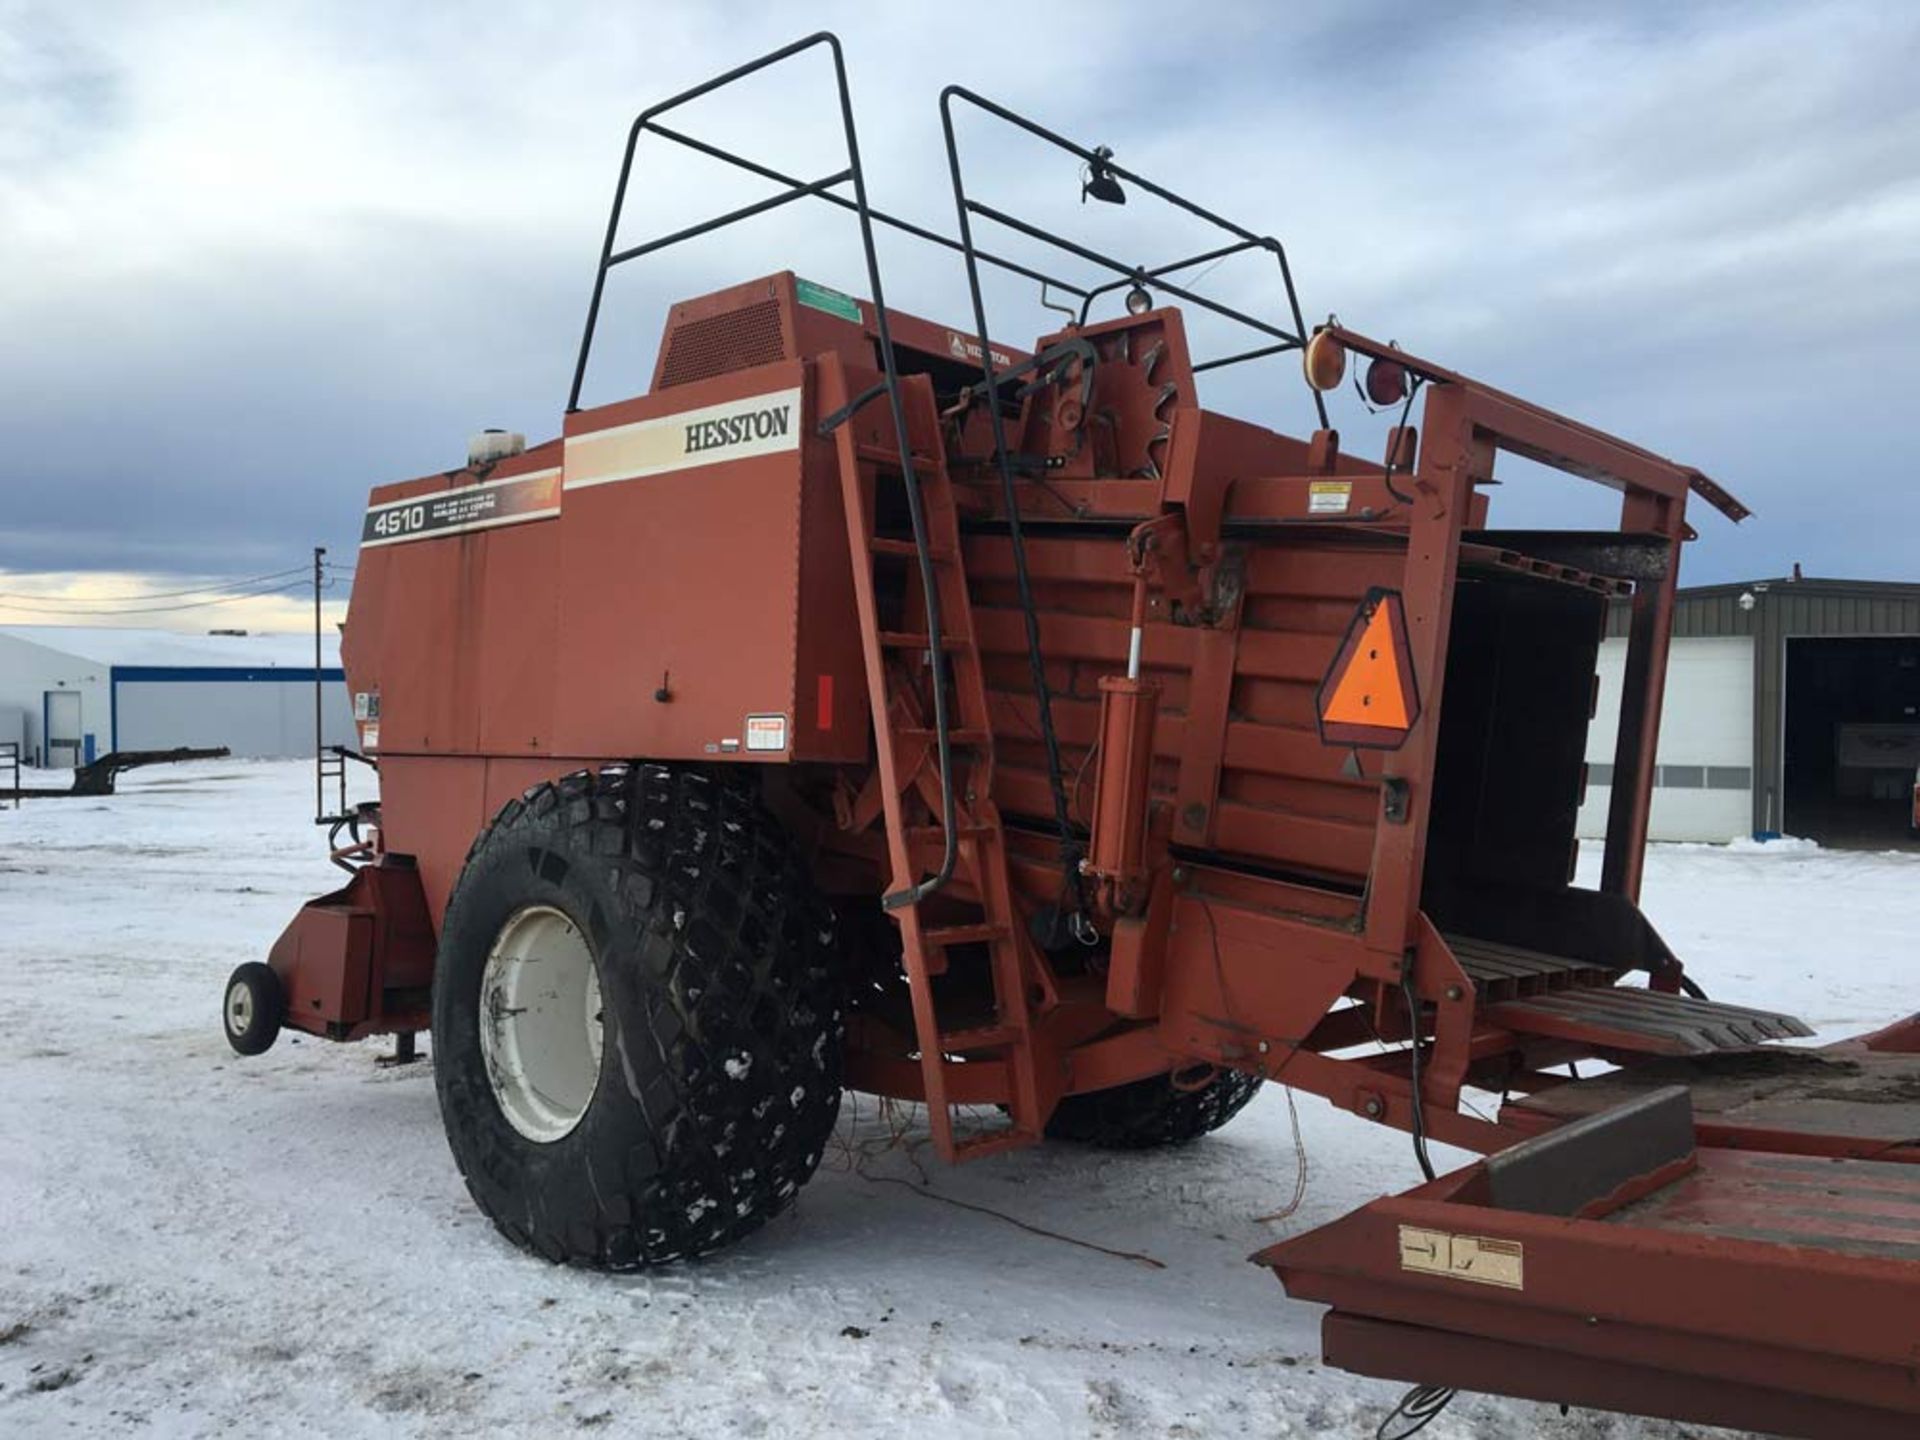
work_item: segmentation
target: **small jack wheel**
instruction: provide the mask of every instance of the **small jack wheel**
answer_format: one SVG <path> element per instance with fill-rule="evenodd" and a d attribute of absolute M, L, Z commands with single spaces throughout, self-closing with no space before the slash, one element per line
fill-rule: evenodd
<path fill-rule="evenodd" d="M 278 978 L 269 965 L 259 962 L 248 962 L 237 967 L 227 983 L 222 1010 L 226 1036 L 235 1053 L 245 1056 L 261 1054 L 271 1047 L 280 1031 L 285 1011 L 284 993 Z"/>

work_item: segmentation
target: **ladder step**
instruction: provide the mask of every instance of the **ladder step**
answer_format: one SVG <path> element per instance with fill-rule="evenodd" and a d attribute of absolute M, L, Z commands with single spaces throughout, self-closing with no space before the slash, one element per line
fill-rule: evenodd
<path fill-rule="evenodd" d="M 900 453 L 893 445 L 856 443 L 855 448 L 856 459 L 869 464 L 890 466 L 897 469 L 900 465 Z M 911 457 L 916 469 L 933 466 L 932 457 L 913 451 Z"/>
<path fill-rule="evenodd" d="M 977 748 L 989 745 L 992 739 L 991 731 L 967 727 L 949 727 L 948 732 L 949 741 L 952 746 Z M 924 742 L 930 745 L 937 743 L 937 734 L 933 729 L 914 727 L 903 727 L 892 732 L 897 740 Z"/>
<path fill-rule="evenodd" d="M 944 1053 L 963 1053 L 975 1050 L 1004 1047 L 1023 1038 L 1023 1032 L 1016 1028 L 1002 1025 L 976 1027 L 941 1033 L 940 1048 Z"/>
<path fill-rule="evenodd" d="M 1010 937 L 1008 926 L 992 923 L 924 928 L 921 932 L 922 943 L 932 947 L 944 948 L 975 943 L 993 943 Z"/>
<path fill-rule="evenodd" d="M 923 632 L 878 631 L 876 637 L 882 648 L 911 651 L 925 651 L 930 649 L 929 636 Z M 941 641 L 944 653 L 958 658 L 965 653 L 963 647 L 968 643 L 964 637 L 942 632 Z"/>
<path fill-rule="evenodd" d="M 913 541 L 877 536 L 870 539 L 869 548 L 872 554 L 884 556 L 894 556 L 917 559 L 920 553 L 919 549 Z M 953 552 L 946 547 L 930 544 L 927 549 L 928 557 L 936 563 L 943 564 L 952 561 Z"/>
<path fill-rule="evenodd" d="M 909 827 L 905 833 L 909 846 L 942 846 L 947 832 L 945 827 L 937 825 Z M 971 823 L 963 823 L 954 828 L 957 835 L 961 840 L 984 838 L 997 832 L 998 827 Z"/>

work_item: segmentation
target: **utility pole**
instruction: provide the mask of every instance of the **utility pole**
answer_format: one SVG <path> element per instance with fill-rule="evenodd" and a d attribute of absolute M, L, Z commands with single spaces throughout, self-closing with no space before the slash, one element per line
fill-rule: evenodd
<path fill-rule="evenodd" d="M 314 732 L 316 800 L 315 815 L 317 823 L 326 813 L 322 759 L 324 752 L 322 666 L 322 597 L 325 546 L 315 546 L 313 555 L 314 641 Z"/>

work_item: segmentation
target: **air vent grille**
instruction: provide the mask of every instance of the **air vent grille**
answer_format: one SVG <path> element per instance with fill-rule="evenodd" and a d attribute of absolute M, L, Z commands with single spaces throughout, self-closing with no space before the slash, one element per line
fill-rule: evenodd
<path fill-rule="evenodd" d="M 677 325 L 671 330 L 659 387 L 666 388 L 785 359 L 779 302 L 773 298 L 741 308 Z"/>

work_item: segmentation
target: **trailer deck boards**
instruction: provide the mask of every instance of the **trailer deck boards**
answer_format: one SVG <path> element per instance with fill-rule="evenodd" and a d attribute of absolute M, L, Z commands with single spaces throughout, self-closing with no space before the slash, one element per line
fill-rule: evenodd
<path fill-rule="evenodd" d="M 1603 1218 L 1606 1224 L 1683 1234 L 1749 1240 L 1862 1256 L 1920 1262 L 1920 1168 L 1865 1160 L 1707 1151 L 1700 1155 L 1698 1169 Z"/>
<path fill-rule="evenodd" d="M 1702 1135 L 1722 1142 L 1818 1154 L 1853 1155 L 1920 1163 L 1920 1055 L 1842 1047 L 1830 1049 L 1748 1049 L 1701 1057 L 1651 1060 L 1621 1071 L 1566 1084 L 1507 1104 L 1502 1119 L 1542 1127 L 1596 1114 L 1652 1088 L 1677 1083 L 1688 1086 Z"/>

